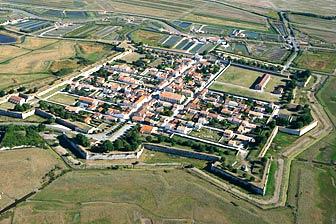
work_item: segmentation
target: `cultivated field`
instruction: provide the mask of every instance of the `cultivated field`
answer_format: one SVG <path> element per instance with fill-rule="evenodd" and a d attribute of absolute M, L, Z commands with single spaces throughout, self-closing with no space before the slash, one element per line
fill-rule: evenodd
<path fill-rule="evenodd" d="M 15 200 L 23 196 L 37 188 L 40 187 L 43 182 L 43 177 L 52 169 L 57 165 L 61 167 L 62 166 L 61 162 L 54 158 L 48 150 L 36 148 L 30 149 L 25 149 L 6 151 L 0 151 L 0 171 L 1 175 L 0 188 L 4 194 L 0 200 L 0 208 L 4 207 Z"/>
<path fill-rule="evenodd" d="M 160 43 L 160 41 L 165 35 L 161 33 L 159 33 L 143 30 L 137 30 L 133 32 L 132 31 L 131 37 L 133 41 L 137 43 L 142 42 L 145 44 L 152 46 L 158 46 Z"/>
<path fill-rule="evenodd" d="M 265 212 L 240 200 L 233 198 L 225 192 L 218 190 L 211 185 L 180 170 L 164 170 L 148 171 L 142 170 L 140 171 L 82 171 L 69 173 L 58 179 L 42 191 L 33 197 L 31 201 L 23 204 L 15 209 L 14 220 L 18 223 L 44 223 L 44 220 L 52 220 L 58 223 L 68 223 L 72 222 L 89 223 L 140 223 L 141 219 L 150 219 L 154 223 L 174 223 L 178 222 L 189 223 L 193 220 L 197 223 L 265 223 L 269 222 L 276 223 L 292 223 L 290 209 L 276 209 Z"/>
<path fill-rule="evenodd" d="M 7 54 L 0 56 L 0 73 L 2 80 L 0 84 L 0 89 L 9 88 L 15 86 L 24 85 L 27 87 L 38 87 L 47 84 L 56 78 L 52 73 L 64 69 L 69 69 L 69 71 L 79 68 L 78 60 L 75 56 L 84 58 L 93 62 L 103 57 L 109 53 L 109 47 L 106 45 L 102 45 L 95 43 L 91 43 L 71 41 L 63 41 L 47 39 L 27 37 L 23 43 L 9 46 L 7 45 L 0 46 L 1 51 L 5 50 Z"/>
<path fill-rule="evenodd" d="M 304 51 L 294 62 L 294 64 L 300 68 L 306 69 L 310 69 L 329 73 L 333 72 L 336 66 L 336 55 L 335 51 Z"/>

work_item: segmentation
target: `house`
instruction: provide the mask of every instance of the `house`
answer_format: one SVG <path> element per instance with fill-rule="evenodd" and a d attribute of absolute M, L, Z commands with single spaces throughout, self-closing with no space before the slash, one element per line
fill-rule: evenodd
<path fill-rule="evenodd" d="M 83 123 L 90 124 L 91 120 L 91 117 L 85 117 L 83 121 L 85 122 Z"/>
<path fill-rule="evenodd" d="M 270 80 L 271 78 L 272 77 L 268 74 L 264 74 L 261 80 L 258 84 L 255 85 L 255 89 L 258 90 L 262 91 Z"/>
<path fill-rule="evenodd" d="M 274 91 L 275 94 L 282 94 L 284 92 L 284 88 L 280 86 L 281 87 L 277 87 Z"/>
<path fill-rule="evenodd" d="M 24 103 L 25 101 L 25 99 L 21 97 L 13 95 L 9 97 L 8 101 L 14 104 L 20 104 L 20 105 Z"/>
<path fill-rule="evenodd" d="M 140 130 L 140 133 L 145 134 L 151 134 L 155 132 L 157 128 L 149 125 L 143 125 Z"/>
<path fill-rule="evenodd" d="M 144 118 L 139 116 L 133 116 L 132 119 L 132 121 L 141 123 L 142 122 L 144 121 Z"/>
<path fill-rule="evenodd" d="M 80 110 L 80 108 L 78 107 L 66 106 L 65 109 L 66 110 L 70 112 L 78 113 Z"/>
<path fill-rule="evenodd" d="M 232 130 L 226 129 L 224 132 L 223 136 L 226 138 L 232 138 L 234 136 L 234 132 Z"/>
<path fill-rule="evenodd" d="M 178 94 L 165 91 L 161 93 L 160 93 L 159 97 L 160 99 L 168 102 L 181 104 L 185 99 L 185 96 L 183 95 Z"/>
<path fill-rule="evenodd" d="M 263 117 L 263 113 L 250 110 L 249 113 L 248 111 L 249 116 L 258 117 L 256 118 L 262 119 Z"/>
<path fill-rule="evenodd" d="M 80 97 L 79 100 L 81 102 L 89 105 L 96 104 L 98 103 L 96 99 L 94 99 L 87 97 Z"/>
<path fill-rule="evenodd" d="M 177 127 L 176 132 L 183 134 L 187 134 L 189 129 L 185 126 L 181 125 Z"/>

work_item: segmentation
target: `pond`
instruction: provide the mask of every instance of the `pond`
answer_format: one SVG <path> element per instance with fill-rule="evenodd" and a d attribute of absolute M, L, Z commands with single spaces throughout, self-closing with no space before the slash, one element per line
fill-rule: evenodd
<path fill-rule="evenodd" d="M 0 34 L 0 44 L 7 43 L 11 43 L 16 42 L 16 38 L 14 38 L 14 37 L 2 34 Z"/>

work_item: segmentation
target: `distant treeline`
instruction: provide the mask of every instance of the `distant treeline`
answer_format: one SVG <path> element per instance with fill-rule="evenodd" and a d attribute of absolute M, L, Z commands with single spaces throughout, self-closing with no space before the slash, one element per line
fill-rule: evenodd
<path fill-rule="evenodd" d="M 290 14 L 297 15 L 299 15 L 304 16 L 317 18 L 329 20 L 336 20 L 336 16 L 329 16 L 319 15 L 311 13 L 301 12 L 290 12 Z"/>

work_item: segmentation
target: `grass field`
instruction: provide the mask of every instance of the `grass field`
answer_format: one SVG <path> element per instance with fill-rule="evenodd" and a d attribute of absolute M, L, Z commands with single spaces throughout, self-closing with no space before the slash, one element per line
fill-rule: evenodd
<path fill-rule="evenodd" d="M 327 51 L 305 51 L 297 58 L 296 58 L 294 62 L 299 68 L 308 69 L 330 73 L 334 71 L 336 64 L 336 56 L 335 52 Z"/>
<path fill-rule="evenodd" d="M 156 163 L 168 163 L 166 162 L 175 163 L 192 164 L 196 167 L 203 169 L 206 165 L 207 161 L 195 159 L 184 157 L 179 156 L 171 154 L 164 153 L 155 151 L 152 151 L 146 150 L 144 154 L 142 156 L 143 162 L 151 164 Z"/>
<path fill-rule="evenodd" d="M 282 132 L 278 132 L 274 139 L 273 140 L 272 144 L 272 148 L 277 149 L 283 149 L 294 143 L 299 137 L 294 135 L 287 134 Z"/>
<path fill-rule="evenodd" d="M 238 95 L 253 98 L 268 101 L 276 102 L 280 100 L 278 96 L 269 93 L 263 92 L 261 92 L 257 91 L 242 87 L 243 88 L 241 88 L 223 83 L 214 82 L 210 87 L 210 89 L 216 90 L 218 91 L 230 93 L 234 95 Z"/>
<path fill-rule="evenodd" d="M 142 42 L 145 44 L 152 46 L 157 46 L 160 44 L 160 40 L 166 35 L 164 34 L 159 33 L 143 30 L 137 30 L 133 32 L 132 31 L 131 37 L 133 41 L 137 43 Z"/>
<path fill-rule="evenodd" d="M 1 192 L 5 192 L 0 201 L 0 208 L 2 208 L 15 200 L 23 196 L 37 188 L 41 186 L 44 175 L 56 166 L 54 165 L 63 166 L 57 159 L 52 156 L 48 150 L 36 148 L 30 149 L 25 149 L 6 151 L 0 151 L 0 169 L 1 177 L 0 186 Z"/>
<path fill-rule="evenodd" d="M 15 86 L 24 85 L 28 88 L 36 87 L 40 87 L 50 82 L 56 78 L 51 72 L 56 72 L 63 68 L 76 69 L 81 66 L 77 63 L 78 60 L 73 56 L 79 56 L 87 59 L 91 61 L 95 61 L 100 59 L 110 52 L 110 50 L 107 46 L 94 43 L 79 42 L 73 41 L 61 41 L 57 40 L 27 37 L 23 43 L 10 46 L 0 46 L 0 50 L 4 50 L 7 54 L 0 56 L 0 74 L 2 81 L 0 84 L 0 89 L 10 88 Z"/>
<path fill-rule="evenodd" d="M 263 75 L 263 73 L 257 72 L 252 70 L 244 69 L 237 67 L 232 66 L 226 70 L 217 80 L 219 82 L 227 83 L 244 87 L 249 88 L 253 88 L 256 81 L 259 77 Z M 270 80 L 266 86 L 265 91 L 268 92 L 272 92 L 275 88 L 276 87 L 280 85 L 285 85 L 284 78 L 278 76 L 272 75 Z"/>
<path fill-rule="evenodd" d="M 48 100 L 58 103 L 69 105 L 72 105 L 79 99 L 73 96 L 61 93 L 59 93 L 49 98 Z"/>
<path fill-rule="evenodd" d="M 333 183 L 336 179 L 334 171 L 327 167 L 321 168 L 317 166 L 300 162 L 295 162 L 292 166 L 288 196 L 288 204 L 295 208 L 294 214 L 296 215 L 297 223 L 332 223 L 336 216 L 336 208 L 334 203 L 336 196 L 336 188 Z"/>
<path fill-rule="evenodd" d="M 235 199 L 225 192 L 220 191 L 213 186 L 180 170 L 132 171 L 82 171 L 69 173 L 61 177 L 35 196 L 31 200 L 16 208 L 14 218 L 18 223 L 44 223 L 44 220 L 52 220 L 58 223 L 68 223 L 72 222 L 85 223 L 140 223 L 140 219 L 150 219 L 154 223 L 189 223 L 193 220 L 198 223 L 291 223 L 290 210 L 281 208 L 268 211 L 263 211 L 240 200 Z"/>
<path fill-rule="evenodd" d="M 218 142 L 223 135 L 224 134 L 219 132 L 211 129 L 206 128 L 202 128 L 198 131 L 193 131 L 189 134 L 192 136 L 197 137 L 208 140 L 216 142 Z"/>

